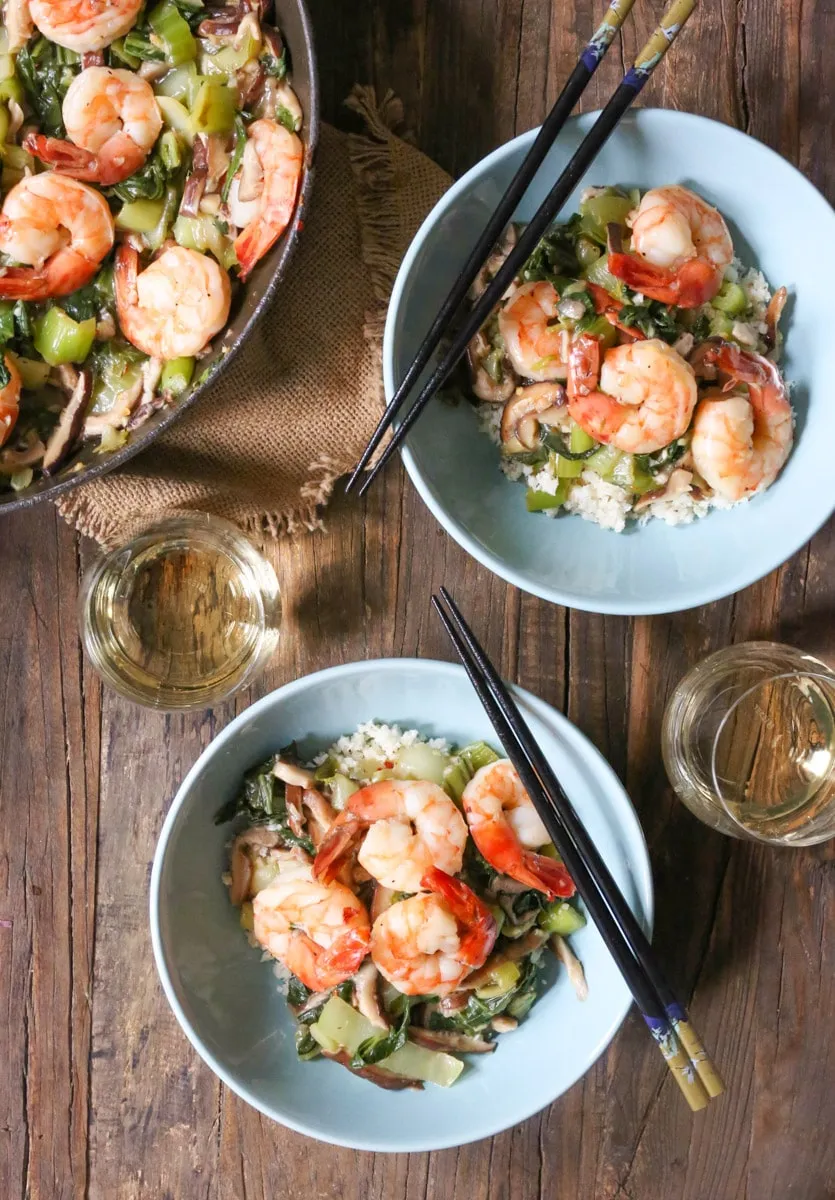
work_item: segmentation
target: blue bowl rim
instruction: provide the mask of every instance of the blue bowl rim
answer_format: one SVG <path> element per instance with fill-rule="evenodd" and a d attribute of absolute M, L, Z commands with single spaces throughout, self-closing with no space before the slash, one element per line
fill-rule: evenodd
<path fill-rule="evenodd" d="M 654 615 L 687 610 L 728 597 L 760 580 L 784 563 L 813 537 L 835 511 L 835 500 L 829 508 L 808 506 L 795 526 L 798 532 L 790 538 L 791 546 L 763 558 L 769 564 L 751 569 L 742 565 L 721 589 L 693 587 L 690 601 L 672 608 L 663 599 L 647 601 L 641 604 L 605 598 L 592 602 L 569 591 L 531 581 L 477 541 L 446 510 L 439 495 L 424 477 L 409 446 L 408 437 L 401 449 L 401 457 L 412 482 L 427 507 L 445 530 L 465 551 L 499 577 L 522 590 L 547 601 L 583 611 L 624 616 Z M 454 206 L 473 181 L 490 173 L 494 166 L 518 149 L 527 149 L 539 131 L 537 127 L 504 143 L 478 162 L 448 189 L 426 217 L 415 235 L 402 261 L 392 291 L 386 319 L 383 346 L 383 369 L 386 400 L 390 400 L 394 390 L 394 332 L 406 282 L 425 240 L 442 215 Z M 835 218 L 835 211 L 826 198 L 800 170 L 765 143 L 730 125 L 690 112 L 652 107 L 632 109 L 631 116 L 639 121 L 660 118 L 674 126 L 685 124 L 713 126 L 746 142 L 753 142 L 783 170 L 791 172 Z M 601 112 L 597 110 L 569 118 L 571 124 L 590 124 Z M 817 495 L 826 497 L 822 489 Z"/>
<path fill-rule="evenodd" d="M 170 836 L 196 779 L 245 724 L 273 706 L 280 699 L 286 699 L 315 683 L 362 674 L 369 669 L 392 673 L 408 668 L 436 677 L 439 670 L 460 679 L 464 672 L 463 666 L 439 660 L 410 658 L 387 658 L 356 661 L 317 671 L 281 686 L 245 709 L 204 749 L 180 785 L 161 828 L 153 860 L 149 891 L 149 917 L 153 956 L 163 990 L 180 1027 L 199 1056 L 225 1085 L 252 1107 L 280 1125 L 317 1140 L 324 1140 L 301 1122 L 279 1116 L 232 1076 L 203 1042 L 184 1013 L 168 968 L 160 927 L 160 886 L 164 860 Z M 612 784 L 624 802 L 620 812 L 621 825 L 634 837 L 641 852 L 641 861 L 635 865 L 634 877 L 645 915 L 645 930 L 651 938 L 655 914 L 655 896 L 648 848 L 644 832 L 629 795 L 611 765 L 593 743 L 561 712 L 528 690 L 512 684 L 511 691 L 545 723 L 556 727 L 558 734 L 608 773 Z M 330 1136 L 327 1143 L 377 1153 L 411 1153 L 451 1148 L 496 1135 L 534 1116 L 543 1106 L 537 1105 L 516 1118 L 510 1126 L 501 1118 L 474 1137 L 461 1140 L 452 1136 L 443 1142 L 419 1143 L 406 1142 L 381 1146 L 371 1138 L 344 1139 Z M 595 1057 L 548 1103 L 553 1103 L 589 1071 L 611 1043 L 626 1018 L 633 1001 L 627 998 L 609 1035 L 599 1043 Z"/>

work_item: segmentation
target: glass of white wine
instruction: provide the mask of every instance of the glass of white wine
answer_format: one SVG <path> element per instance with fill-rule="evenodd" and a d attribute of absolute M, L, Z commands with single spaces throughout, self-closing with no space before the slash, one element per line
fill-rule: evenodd
<path fill-rule="evenodd" d="M 700 820 L 729 835 L 783 845 L 809 845 L 835 837 L 835 672 L 824 662 L 793 647 L 765 642 L 750 642 L 720 650 L 692 669 L 678 684 L 668 704 L 663 721 L 662 748 L 667 773 L 679 798 Z"/>
<path fill-rule="evenodd" d="M 103 553 L 89 569 L 82 584 L 79 615 L 83 645 L 92 664 L 112 688 L 136 703 L 165 710 L 180 710 L 212 707 L 255 679 L 278 645 L 281 614 L 279 586 L 274 569 L 236 525 L 205 513 L 185 513 L 153 523 L 127 542 Z"/>

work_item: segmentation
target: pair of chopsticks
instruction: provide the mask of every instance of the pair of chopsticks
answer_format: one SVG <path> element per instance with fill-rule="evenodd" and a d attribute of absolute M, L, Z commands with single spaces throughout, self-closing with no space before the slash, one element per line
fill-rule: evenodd
<path fill-rule="evenodd" d="M 490 315 L 604 145 L 681 30 L 698 0 L 672 0 L 660 23 L 523 233 L 484 292 L 477 300 L 411 408 L 407 410 L 385 449 L 362 483 L 358 494 L 363 495 L 401 444 L 417 418 L 454 369 L 472 339 Z M 488 223 L 440 309 L 405 376 L 395 392 L 346 486 L 346 493 L 352 491 L 447 331 L 477 274 L 494 247 L 568 117 L 634 4 L 634 0 L 613 0 L 605 17 L 585 49 L 531 148 Z"/>
<path fill-rule="evenodd" d="M 446 589 L 442 587 L 433 603 L 504 748 L 575 883 L 577 890 L 634 998 L 653 1037 L 692 1110 L 699 1111 L 724 1091 L 724 1084 L 689 1019 L 686 1009 L 677 1001 L 648 940 L 531 733 L 516 704 Z"/>

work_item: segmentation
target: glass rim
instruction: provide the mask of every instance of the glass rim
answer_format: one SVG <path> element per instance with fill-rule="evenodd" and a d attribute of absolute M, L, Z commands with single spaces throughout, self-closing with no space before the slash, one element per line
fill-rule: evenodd
<path fill-rule="evenodd" d="M 829 669 L 826 663 L 820 662 L 820 665 L 827 668 L 826 672 L 799 669 L 788 671 L 779 671 L 764 678 L 751 685 L 733 701 L 719 723 L 712 740 L 710 758 L 711 781 L 722 809 L 746 837 L 773 846 L 780 846 L 781 842 L 756 832 L 739 820 L 730 807 L 719 781 L 716 758 L 719 740 L 727 724 L 734 712 L 741 703 L 762 687 L 781 679 L 808 678 L 824 680 L 835 690 L 835 670 Z M 830 770 L 835 774 L 835 762 Z"/>

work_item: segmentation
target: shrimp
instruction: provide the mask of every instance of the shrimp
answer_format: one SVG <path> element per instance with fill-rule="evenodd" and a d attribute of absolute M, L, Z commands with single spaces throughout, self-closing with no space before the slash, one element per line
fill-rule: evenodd
<path fill-rule="evenodd" d="M 5 443 L 13 430 L 19 413 L 19 402 L 22 383 L 20 374 L 16 364 L 10 355 L 5 355 L 3 360 L 9 377 L 6 383 L 0 386 L 0 446 Z"/>
<path fill-rule="evenodd" d="M 68 49 L 81 53 L 101 50 L 129 31 L 135 23 L 143 0 L 29 0 L 31 16 L 38 29 L 48 40 Z"/>
<path fill-rule="evenodd" d="M 550 898 L 574 895 L 575 887 L 563 865 L 551 858 L 533 851 L 550 842 L 549 836 L 513 765 L 503 758 L 478 770 L 464 789 L 462 801 L 471 834 L 479 851 L 491 866 L 530 888 L 545 892 Z"/>
<path fill-rule="evenodd" d="M 359 864 L 380 884 L 395 891 L 418 892 L 424 875 L 429 868 L 438 867 L 452 876 L 461 870 L 468 827 L 453 801 L 438 785 L 423 781 L 382 780 L 368 785 L 352 795 L 320 849 L 314 864 L 314 877 L 327 882 L 334 877 L 349 850 L 364 836 L 358 854 Z"/>
<path fill-rule="evenodd" d="M 27 265 L 4 268 L 0 274 L 0 298 L 38 301 L 71 293 L 89 282 L 114 243 L 114 221 L 104 195 L 81 182 L 52 172 L 22 178 L 7 194 L 0 215 L 0 250 L 18 263 Z"/>
<path fill-rule="evenodd" d="M 513 292 L 498 316 L 499 331 L 512 365 L 520 376 L 534 381 L 548 381 L 566 378 L 567 370 L 564 351 L 565 337 L 561 331 L 548 323 L 556 318 L 559 296 L 553 285 L 547 282 L 535 282 L 522 285 Z"/>
<path fill-rule="evenodd" d="M 281 962 L 309 988 L 316 992 L 329 990 L 350 977 L 358 970 L 369 949 L 370 923 L 366 908 L 350 889 L 339 883 L 326 885 L 313 880 L 310 864 L 298 864 L 282 870 L 275 882 L 257 893 L 253 899 L 253 933 L 259 944 Z"/>
<path fill-rule="evenodd" d="M 649 190 L 629 220 L 632 230 L 632 253 L 626 254 L 618 247 L 609 245 L 608 270 L 632 288 L 654 299 L 683 308 L 694 308 L 712 299 L 721 286 L 725 269 L 732 261 L 734 252 L 730 233 L 721 214 L 695 193 L 681 186 L 669 186 Z"/>
<path fill-rule="evenodd" d="M 122 331 L 131 343 L 148 355 L 165 360 L 197 355 L 226 324 L 231 305 L 231 288 L 228 274 L 212 257 L 176 245 L 166 249 L 145 270 L 138 272 L 138 252 L 127 244 L 121 244 L 116 254 L 115 285 L 117 313 Z"/>
<path fill-rule="evenodd" d="M 658 339 L 648 339 L 614 347 L 605 352 L 599 371 L 599 342 L 584 333 L 573 341 L 570 353 L 569 414 L 589 435 L 626 453 L 635 454 L 653 453 L 683 435 L 689 426 L 697 399 L 697 385 L 693 369 L 676 350 Z"/>
<path fill-rule="evenodd" d="M 713 388 L 699 401 L 694 418 L 691 448 L 694 465 L 699 473 L 716 493 L 734 503 L 770 486 L 785 463 L 793 444 L 793 417 L 784 382 L 776 366 L 767 358 L 741 349 L 729 342 L 707 351 L 706 358 L 730 378 L 723 389 Z M 741 383 L 747 385 L 747 397 L 736 390 Z"/>
<path fill-rule="evenodd" d="M 240 279 L 246 279 L 258 261 L 264 256 L 287 227 L 294 211 L 303 165 L 303 144 L 296 135 L 270 119 L 262 118 L 250 124 L 241 174 L 234 179 L 230 191 L 229 205 L 233 223 L 245 226 L 233 244 L 240 266 Z M 260 176 L 260 192 L 254 200 L 243 201 L 240 196 L 241 179 L 248 170 Z"/>
<path fill-rule="evenodd" d="M 433 995 L 443 997 L 455 990 L 470 972 L 483 965 L 493 948 L 498 931 L 496 922 L 488 906 L 464 883 L 436 868 L 430 868 L 420 882 L 423 892 L 396 903 L 379 915 L 371 930 L 371 958 L 380 973 L 401 992 L 407 995 Z"/>
<path fill-rule="evenodd" d="M 162 120 L 151 85 L 132 71 L 93 66 L 84 70 L 72 80 L 64 99 L 62 111 L 69 142 L 32 132 L 25 137 L 23 144 L 28 151 L 64 174 L 108 187 L 121 182 L 142 167 L 162 128 Z"/>

